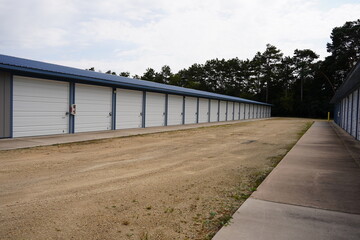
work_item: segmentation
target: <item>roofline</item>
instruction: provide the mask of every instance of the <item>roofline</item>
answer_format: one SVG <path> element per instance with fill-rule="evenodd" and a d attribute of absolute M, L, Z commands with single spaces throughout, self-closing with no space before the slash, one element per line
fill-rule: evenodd
<path fill-rule="evenodd" d="M 352 68 L 347 75 L 344 81 L 341 85 L 337 90 L 334 95 L 330 101 L 330 103 L 335 104 L 346 96 L 353 92 L 355 90 L 360 87 L 360 78 L 357 82 L 357 83 L 349 87 L 349 89 L 344 89 L 348 86 L 345 85 L 349 84 L 347 82 L 351 80 L 354 74 L 358 71 L 360 72 L 360 59 Z"/>
<path fill-rule="evenodd" d="M 186 88 L 177 86 L 158 83 L 156 87 L 147 86 L 139 84 L 128 83 L 124 82 L 108 80 L 108 79 L 84 76 L 73 74 L 52 71 L 21 66 L 18 66 L 11 64 L 0 63 L 0 70 L 8 70 L 12 71 L 21 75 L 26 75 L 31 74 L 35 75 L 39 77 L 54 77 L 59 80 L 72 80 L 76 82 L 83 83 L 92 83 L 98 85 L 102 85 L 138 90 L 157 92 L 172 94 L 189 96 L 220 100 L 251 104 L 255 104 L 267 106 L 273 106 L 273 104 L 270 104 L 246 99 L 225 95 L 210 92 L 199 90 Z M 178 90 L 168 89 L 161 86 L 170 86 L 178 88 Z M 192 90 L 198 93 L 187 92 L 186 89 Z M 149 81 L 135 79 L 142 82 L 147 82 Z M 215 95 L 215 96 L 208 95 L 207 93 Z M 121 78 L 127 78 L 125 77 L 115 76 Z M 40 62 L 44 64 L 48 64 L 49 63 Z M 27 61 L 33 61 L 32 59 Z M 98 73 L 101 74 L 106 74 L 104 73 Z"/>

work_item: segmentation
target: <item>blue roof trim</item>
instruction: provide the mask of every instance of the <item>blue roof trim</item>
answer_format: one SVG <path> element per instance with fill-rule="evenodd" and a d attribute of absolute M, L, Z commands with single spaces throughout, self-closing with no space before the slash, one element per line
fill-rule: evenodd
<path fill-rule="evenodd" d="M 159 83 L 113 75 L 63 66 L 54 64 L 20 58 L 0 54 L 0 69 L 20 72 L 24 74 L 35 74 L 77 81 L 85 83 L 108 85 L 115 87 L 129 88 L 134 89 L 151 91 L 174 94 L 208 98 L 230 101 L 249 103 L 271 106 L 273 105 L 246 99 L 208 92 L 199 90 L 192 89 Z"/>

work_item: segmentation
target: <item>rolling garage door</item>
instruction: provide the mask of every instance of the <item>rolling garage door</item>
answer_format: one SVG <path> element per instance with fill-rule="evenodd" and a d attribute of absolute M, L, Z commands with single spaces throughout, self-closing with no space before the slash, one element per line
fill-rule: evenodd
<path fill-rule="evenodd" d="M 145 123 L 145 127 L 162 126 L 166 125 L 165 124 L 165 94 L 149 92 L 146 92 L 146 98 Z"/>
<path fill-rule="evenodd" d="M 250 104 L 250 119 L 253 119 L 254 117 L 254 104 Z"/>
<path fill-rule="evenodd" d="M 227 121 L 232 121 L 234 118 L 234 111 L 233 113 L 234 107 L 233 102 L 228 102 L 227 107 Z"/>
<path fill-rule="evenodd" d="M 354 91 L 352 95 L 352 120 L 351 135 L 354 137 L 356 137 L 357 117 L 357 111 L 358 105 L 357 107 L 358 99 L 358 92 L 356 91 Z"/>
<path fill-rule="evenodd" d="M 239 107 L 240 105 L 237 101 L 234 106 L 234 120 L 239 120 L 240 118 L 240 109 Z"/>
<path fill-rule="evenodd" d="M 351 94 L 346 98 L 348 99 L 347 102 L 348 102 L 347 109 L 347 126 L 346 130 L 350 135 L 351 125 L 351 119 L 352 121 L 351 117 L 352 101 L 351 102 L 352 96 L 352 94 Z"/>
<path fill-rule="evenodd" d="M 226 107 L 227 109 L 226 102 L 224 101 L 220 101 L 220 106 L 219 117 L 219 121 L 226 121 L 226 109 L 227 111 Z"/>
<path fill-rule="evenodd" d="M 245 118 L 245 104 L 244 103 L 240 103 L 240 120 L 246 119 Z"/>
<path fill-rule="evenodd" d="M 185 124 L 193 124 L 197 122 L 197 98 L 191 97 L 185 97 Z"/>
<path fill-rule="evenodd" d="M 173 95 L 168 95 L 168 109 L 167 114 L 168 112 L 168 117 L 167 124 L 170 125 L 181 125 L 183 122 L 183 96 Z"/>
<path fill-rule="evenodd" d="M 142 113 L 143 95 L 143 91 L 127 90 L 118 88 L 116 91 L 117 92 L 116 97 L 116 129 L 137 128 L 142 128 Z"/>
<path fill-rule="evenodd" d="M 199 123 L 204 123 L 209 121 L 209 99 L 199 98 Z"/>
<path fill-rule="evenodd" d="M 112 88 L 82 84 L 75 84 L 75 102 L 77 110 L 75 117 L 75 133 L 81 132 L 98 131 L 111 129 L 112 116 Z"/>
<path fill-rule="evenodd" d="M 68 133 L 69 117 L 67 113 L 69 110 L 69 84 L 65 82 L 38 79 L 18 76 L 13 76 L 13 137 L 34 136 L 56 134 Z"/>
<path fill-rule="evenodd" d="M 218 107 L 219 101 L 217 100 L 211 100 L 210 103 L 210 122 L 217 122 L 218 120 L 218 109 L 219 105 Z"/>

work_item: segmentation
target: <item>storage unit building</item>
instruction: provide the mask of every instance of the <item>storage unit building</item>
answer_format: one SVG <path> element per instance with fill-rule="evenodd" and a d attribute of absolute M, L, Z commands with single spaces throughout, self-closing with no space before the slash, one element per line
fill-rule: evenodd
<path fill-rule="evenodd" d="M 141 80 L 73 68 L 3 55 L 0 56 L 0 138 L 20 137 L 75 133 L 161 126 L 226 121 L 230 121 L 249 118 L 250 114 L 250 106 L 258 105 L 270 108 L 271 105 L 245 99 L 202 91 Z"/>
<path fill-rule="evenodd" d="M 334 122 L 338 124 L 342 128 L 357 140 L 360 140 L 360 60 L 354 67 L 349 74 L 335 94 L 331 101 L 334 105 Z"/>

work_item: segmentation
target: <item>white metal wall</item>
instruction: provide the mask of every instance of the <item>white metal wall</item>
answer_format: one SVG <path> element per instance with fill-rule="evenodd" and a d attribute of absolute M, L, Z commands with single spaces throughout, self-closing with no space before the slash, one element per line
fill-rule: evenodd
<path fill-rule="evenodd" d="M 220 101 L 220 106 L 219 117 L 219 121 L 226 121 L 226 102 L 224 101 Z"/>
<path fill-rule="evenodd" d="M 183 96 L 173 95 L 168 94 L 168 117 L 167 124 L 170 125 L 181 125 L 183 121 Z"/>
<path fill-rule="evenodd" d="M 196 123 L 197 119 L 197 98 L 193 97 L 187 97 L 186 95 L 185 100 L 185 124 L 192 124 Z"/>
<path fill-rule="evenodd" d="M 149 92 L 146 92 L 146 96 L 145 119 L 145 127 L 162 126 L 166 125 L 165 124 L 165 94 Z"/>
<path fill-rule="evenodd" d="M 204 123 L 209 121 L 209 100 L 204 98 L 199 98 L 199 123 Z"/>
<path fill-rule="evenodd" d="M 33 78 L 17 76 L 13 76 L 13 137 L 34 136 L 55 134 L 68 133 L 69 116 L 65 113 L 69 111 L 69 84 L 65 82 L 45 80 Z"/>
<path fill-rule="evenodd" d="M 142 113 L 143 97 L 143 93 L 144 92 L 140 91 L 121 89 L 118 88 L 116 91 L 116 129 L 137 128 L 142 128 Z"/>
<path fill-rule="evenodd" d="M 217 100 L 210 100 L 210 122 L 217 122 L 218 120 L 218 107 L 219 101 Z"/>
<path fill-rule="evenodd" d="M 234 107 L 235 112 L 234 113 L 234 120 L 239 120 L 240 118 L 240 107 L 239 109 L 240 104 L 237 102 L 235 103 L 233 104 L 235 104 Z"/>
<path fill-rule="evenodd" d="M 77 107 L 77 112 L 75 118 L 75 132 L 85 132 L 94 131 L 109 130 L 111 129 L 112 113 L 112 88 L 108 87 L 96 86 L 92 85 L 80 84 L 75 84 L 75 103 Z"/>
<path fill-rule="evenodd" d="M 233 113 L 234 107 L 233 102 L 227 102 L 227 121 L 231 121 L 234 120 L 234 111 Z"/>

